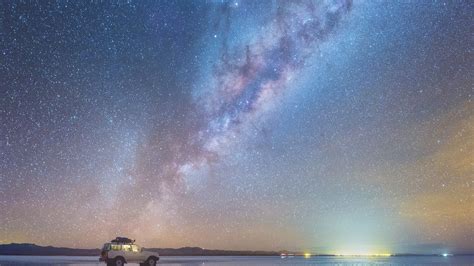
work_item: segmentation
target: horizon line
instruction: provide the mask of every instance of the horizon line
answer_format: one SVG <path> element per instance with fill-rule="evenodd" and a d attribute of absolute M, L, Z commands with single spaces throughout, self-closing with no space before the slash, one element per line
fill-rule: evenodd
<path fill-rule="evenodd" d="M 246 250 L 224 249 L 214 248 L 210 249 L 197 246 L 184 246 L 180 247 L 143 247 L 149 249 L 187 249 L 185 248 L 194 249 L 198 249 L 212 251 L 234 252 L 271 253 L 277 253 L 273 256 L 279 256 L 284 254 L 288 256 L 318 256 L 351 257 L 380 257 L 403 256 L 474 256 L 474 252 L 470 253 L 471 252 L 463 253 L 465 252 L 453 253 L 414 253 L 406 252 L 384 253 L 372 253 L 356 254 L 358 253 L 350 254 L 326 253 L 317 252 L 278 250 L 280 251 L 272 250 Z M 64 247 L 66 246 L 41 245 L 34 243 L 25 242 L 21 243 L 13 242 L 8 243 L 0 243 L 0 246 L 11 245 L 34 245 L 38 247 L 49 248 L 80 250 L 93 250 L 95 249 L 100 250 L 100 247 L 90 248 Z M 14 255 L 19 255 L 17 254 L 11 254 Z"/>

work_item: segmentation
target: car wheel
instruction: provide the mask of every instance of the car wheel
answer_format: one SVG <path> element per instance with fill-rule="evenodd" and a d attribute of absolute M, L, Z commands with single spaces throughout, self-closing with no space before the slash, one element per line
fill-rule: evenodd
<path fill-rule="evenodd" d="M 148 258 L 148 259 L 146 263 L 146 265 L 152 266 L 156 266 L 157 260 L 155 257 L 152 257 Z"/>
<path fill-rule="evenodd" d="M 125 262 L 123 258 L 116 258 L 115 261 L 114 265 L 117 266 L 124 266 Z"/>

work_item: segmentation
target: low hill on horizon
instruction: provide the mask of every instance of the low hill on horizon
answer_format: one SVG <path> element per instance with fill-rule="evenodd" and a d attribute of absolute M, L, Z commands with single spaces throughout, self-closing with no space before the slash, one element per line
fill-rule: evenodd
<path fill-rule="evenodd" d="M 0 244 L 0 255 L 27 255 L 50 256 L 99 256 L 100 252 L 100 249 L 84 249 L 47 246 L 41 246 L 29 243 L 12 243 L 8 244 Z M 146 248 L 144 249 L 157 252 L 162 256 L 258 256 L 272 256 L 279 255 L 279 252 L 263 251 L 244 251 L 222 250 L 215 250 L 205 249 L 198 247 L 183 247 L 181 248 Z"/>
<path fill-rule="evenodd" d="M 0 255 L 16 255 L 49 256 L 99 256 L 101 249 L 87 249 L 62 247 L 44 246 L 28 243 L 11 243 L 9 244 L 0 244 Z M 301 256 L 304 254 L 294 252 L 284 251 L 280 252 L 272 251 L 253 251 L 231 250 L 206 249 L 198 247 L 182 247 L 180 248 L 143 248 L 146 250 L 157 252 L 162 256 L 280 256 L 281 253 L 290 253 Z M 442 256 L 440 254 L 395 253 L 390 256 Z M 338 256 L 333 254 L 312 254 L 312 256 Z M 457 253 L 452 255 L 461 256 L 466 255 L 470 256 L 474 255 L 470 253 Z"/>

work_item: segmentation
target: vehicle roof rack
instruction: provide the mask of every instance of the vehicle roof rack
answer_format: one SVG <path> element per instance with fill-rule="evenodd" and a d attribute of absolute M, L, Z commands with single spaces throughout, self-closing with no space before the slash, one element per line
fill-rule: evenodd
<path fill-rule="evenodd" d="M 115 239 L 111 240 L 112 243 L 121 244 L 132 244 L 136 241 L 131 239 L 130 239 L 126 237 L 116 237 Z"/>

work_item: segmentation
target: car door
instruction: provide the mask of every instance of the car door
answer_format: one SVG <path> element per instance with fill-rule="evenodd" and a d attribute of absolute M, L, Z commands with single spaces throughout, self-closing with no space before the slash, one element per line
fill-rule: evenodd
<path fill-rule="evenodd" d="M 137 259 L 134 252 L 132 252 L 132 248 L 130 244 L 124 244 L 123 246 L 122 244 L 122 249 L 123 255 L 126 261 L 129 262 L 137 262 Z"/>
<path fill-rule="evenodd" d="M 134 259 L 132 260 L 135 262 L 142 262 L 145 260 L 142 257 L 141 251 L 140 247 L 134 244 L 130 245 L 130 257 Z"/>

